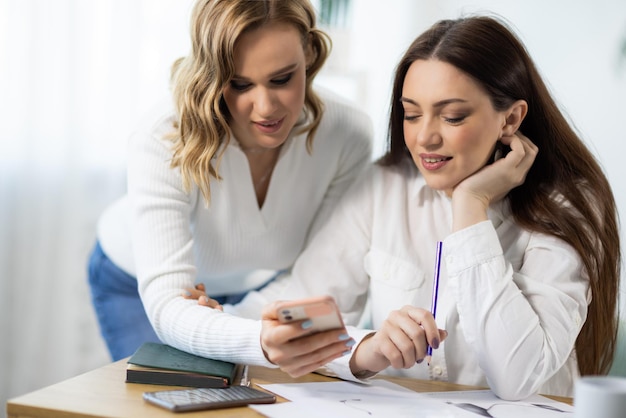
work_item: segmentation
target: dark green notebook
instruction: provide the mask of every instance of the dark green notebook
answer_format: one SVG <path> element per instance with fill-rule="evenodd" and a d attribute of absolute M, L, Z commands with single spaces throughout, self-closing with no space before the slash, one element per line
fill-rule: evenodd
<path fill-rule="evenodd" d="M 225 387 L 230 385 L 235 378 L 238 368 L 236 364 L 228 362 L 206 358 L 187 353 L 165 344 L 151 343 L 144 343 L 128 360 L 126 383 L 137 383 L 197 387 L 207 388 L 214 387 Z"/>

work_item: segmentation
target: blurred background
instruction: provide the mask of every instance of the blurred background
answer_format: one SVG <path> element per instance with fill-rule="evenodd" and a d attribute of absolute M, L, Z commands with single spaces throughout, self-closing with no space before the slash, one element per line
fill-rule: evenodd
<path fill-rule="evenodd" d="M 86 281 L 86 259 L 95 240 L 95 222 L 106 205 L 125 192 L 125 153 L 127 140 L 136 122 L 167 94 L 170 62 L 189 51 L 188 24 L 192 0 L 0 0 L 0 402 L 3 415 L 5 400 L 104 365 L 110 361 L 99 332 Z M 376 157 L 383 153 L 392 72 L 400 56 L 415 36 L 439 19 L 477 13 L 496 13 L 510 22 L 527 47 L 563 109 L 598 158 L 611 180 L 623 220 L 626 201 L 623 160 L 626 144 L 626 3 L 622 0 L 528 0 L 523 2 L 440 0 L 314 0 L 323 26 L 334 39 L 334 50 L 318 81 L 361 105 L 373 118 L 376 131 Z"/>

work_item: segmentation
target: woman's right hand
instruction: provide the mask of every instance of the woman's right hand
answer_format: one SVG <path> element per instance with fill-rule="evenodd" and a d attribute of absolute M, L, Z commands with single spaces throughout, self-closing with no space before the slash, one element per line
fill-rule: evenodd
<path fill-rule="evenodd" d="M 349 353 L 355 342 L 348 334 L 345 328 L 320 332 L 311 335 L 307 328 L 310 326 L 310 321 L 302 321 L 285 324 L 278 321 L 277 312 L 278 300 L 265 306 L 262 312 L 261 346 L 265 355 L 268 360 L 293 377 L 298 377 L 312 372 L 333 360 Z"/>
<path fill-rule="evenodd" d="M 447 336 L 447 331 L 438 329 L 433 315 L 427 310 L 407 305 L 398 310 L 392 311 L 379 329 L 368 338 L 363 340 L 358 346 L 350 361 L 351 371 L 356 375 L 365 372 L 372 372 L 376 373 L 390 366 L 397 369 L 406 369 L 412 367 L 417 363 L 421 363 L 427 356 L 427 350 L 429 345 L 434 349 L 438 348 L 440 344 Z"/>
<path fill-rule="evenodd" d="M 506 156 L 484 167 L 459 183 L 454 189 L 452 196 L 453 222 L 452 230 L 456 231 L 488 219 L 487 212 L 490 204 L 503 198 L 512 189 L 524 183 L 526 176 L 533 164 L 538 153 L 538 147 L 527 137 L 518 131 L 511 136 L 504 136 L 499 140 L 504 144 L 509 146 L 511 150 Z"/>

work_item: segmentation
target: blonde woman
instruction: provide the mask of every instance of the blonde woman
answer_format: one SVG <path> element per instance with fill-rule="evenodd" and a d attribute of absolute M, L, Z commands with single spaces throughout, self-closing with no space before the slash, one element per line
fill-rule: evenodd
<path fill-rule="evenodd" d="M 245 363 L 259 358 L 259 323 L 250 321 L 231 328 L 229 315 L 195 305 L 197 301 L 184 299 L 185 288 L 199 287 L 222 303 L 235 302 L 248 292 L 263 287 L 282 271 L 290 268 L 307 241 L 326 220 L 337 200 L 370 161 L 372 128 L 368 116 L 329 95 L 317 95 L 312 84 L 329 54 L 330 39 L 316 27 L 315 11 L 307 0 L 199 0 L 193 8 L 191 23 L 192 52 L 175 63 L 172 70 L 173 107 L 137 130 L 130 140 L 128 160 L 128 194 L 105 211 L 98 224 L 98 240 L 89 263 L 89 281 L 101 331 L 114 361 L 132 354 L 144 341 L 161 341 L 193 353 L 218 358 L 227 353 L 230 360 Z M 251 349 L 234 352 L 227 345 L 215 343 L 214 334 L 232 335 L 234 340 L 257 338 Z M 346 344 L 344 333 L 337 333 L 338 344 Z"/>

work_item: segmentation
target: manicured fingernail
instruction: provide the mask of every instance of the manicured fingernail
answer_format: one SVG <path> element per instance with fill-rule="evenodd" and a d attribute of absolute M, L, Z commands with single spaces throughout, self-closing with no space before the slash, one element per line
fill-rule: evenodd
<path fill-rule="evenodd" d="M 312 327 L 313 326 L 313 322 L 311 320 L 307 320 L 301 324 L 302 329 L 307 329 Z"/>
<path fill-rule="evenodd" d="M 440 342 L 438 338 L 434 338 L 436 339 L 433 339 L 432 344 L 432 348 L 434 349 L 438 349 L 440 344 Z"/>
<path fill-rule="evenodd" d="M 416 364 L 418 364 L 422 363 L 424 359 L 418 359 L 417 361 L 416 359 Z"/>
<path fill-rule="evenodd" d="M 339 340 L 342 341 L 348 340 L 351 337 L 347 334 L 342 334 L 339 336 Z"/>
<path fill-rule="evenodd" d="M 351 354 L 351 352 L 349 349 L 348 351 L 344 351 L 342 354 L 342 356 L 346 356 Z"/>
<path fill-rule="evenodd" d="M 345 344 L 346 347 L 350 347 L 354 346 L 356 342 L 354 342 L 356 341 L 352 339 L 348 341 Z"/>
<path fill-rule="evenodd" d="M 186 290 L 184 292 L 185 297 L 186 296 L 191 296 L 191 295 L 190 291 Z"/>

